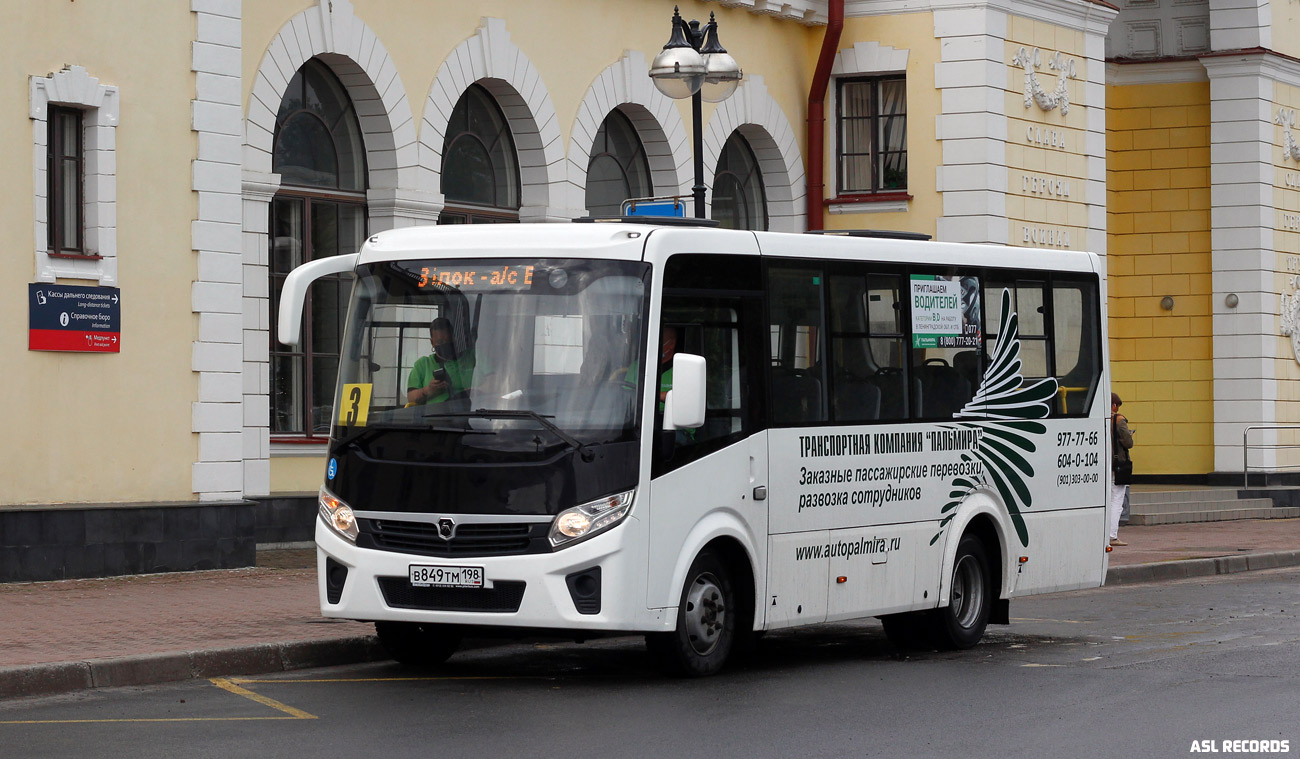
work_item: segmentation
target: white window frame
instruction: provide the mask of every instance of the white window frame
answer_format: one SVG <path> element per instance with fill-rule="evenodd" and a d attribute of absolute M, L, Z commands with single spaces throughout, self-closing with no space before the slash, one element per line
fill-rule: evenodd
<path fill-rule="evenodd" d="M 119 120 L 118 87 L 102 85 L 82 67 L 73 65 L 47 77 L 30 77 L 30 117 L 33 122 L 33 153 L 35 229 L 35 281 L 52 283 L 61 278 L 96 280 L 104 286 L 117 285 L 116 208 L 116 130 Z M 47 165 L 48 129 L 48 110 L 50 105 L 75 108 L 83 112 L 84 251 L 87 258 L 67 258 L 48 255 L 48 204 L 49 181 Z"/>

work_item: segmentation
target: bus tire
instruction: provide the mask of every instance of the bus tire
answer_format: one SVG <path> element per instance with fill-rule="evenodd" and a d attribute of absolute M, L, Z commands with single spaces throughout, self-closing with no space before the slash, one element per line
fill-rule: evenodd
<path fill-rule="evenodd" d="M 646 636 L 647 647 L 662 669 L 675 676 L 702 677 L 716 674 L 727 662 L 737 641 L 736 629 L 739 607 L 735 595 L 735 586 L 729 566 L 713 553 L 706 550 L 696 558 L 687 574 L 677 613 L 676 630 L 666 633 L 653 633 Z"/>
<path fill-rule="evenodd" d="M 967 649 L 977 644 L 981 639 L 989 620 L 995 590 L 992 586 L 992 577 L 986 552 L 979 538 L 971 534 L 965 534 L 958 544 L 951 581 L 950 603 L 945 607 L 933 610 L 931 630 L 940 649 Z"/>
<path fill-rule="evenodd" d="M 424 623 L 380 621 L 375 623 L 377 637 L 384 650 L 396 661 L 409 667 L 431 667 L 444 663 L 460 646 L 462 635 L 449 626 Z"/>

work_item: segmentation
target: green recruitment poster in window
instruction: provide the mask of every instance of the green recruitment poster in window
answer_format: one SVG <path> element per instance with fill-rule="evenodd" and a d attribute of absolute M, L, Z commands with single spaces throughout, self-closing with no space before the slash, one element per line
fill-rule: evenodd
<path fill-rule="evenodd" d="M 912 344 L 913 348 L 953 348 L 978 347 L 980 343 L 979 304 L 979 283 L 976 277 L 949 277 L 934 275 L 911 275 Z"/>

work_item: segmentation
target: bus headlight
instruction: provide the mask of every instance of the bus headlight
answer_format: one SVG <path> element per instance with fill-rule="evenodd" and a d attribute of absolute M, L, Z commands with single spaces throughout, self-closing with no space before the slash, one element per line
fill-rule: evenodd
<path fill-rule="evenodd" d="M 635 490 L 629 490 L 592 501 L 566 510 L 557 515 L 553 523 L 548 537 L 552 547 L 559 548 L 575 543 L 607 530 L 623 520 L 630 512 L 634 500 Z"/>
<path fill-rule="evenodd" d="M 323 521 L 338 534 L 350 542 L 355 543 L 358 533 L 356 519 L 351 507 L 335 496 L 322 486 L 319 492 L 319 513 Z"/>

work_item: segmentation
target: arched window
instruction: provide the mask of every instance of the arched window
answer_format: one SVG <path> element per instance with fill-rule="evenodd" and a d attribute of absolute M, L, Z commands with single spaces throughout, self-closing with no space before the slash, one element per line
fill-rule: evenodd
<path fill-rule="evenodd" d="M 279 296 L 286 275 L 295 267 L 310 260 L 357 251 L 366 237 L 365 189 L 367 173 L 362 135 L 355 110 L 342 84 L 324 63 L 312 58 L 297 71 L 283 97 L 277 117 L 273 145 L 272 170 L 281 176 L 281 186 L 271 204 L 269 253 L 271 334 L 271 434 L 313 437 L 328 434 L 348 288 L 341 274 L 316 280 L 309 292 L 301 342 L 292 348 L 278 343 L 275 328 Z"/>
<path fill-rule="evenodd" d="M 649 167 L 644 148 L 631 121 L 622 113 L 616 110 L 610 112 L 600 126 L 593 143 L 586 176 L 585 204 L 590 216 L 615 216 L 621 213 L 622 201 L 631 198 L 649 197 L 652 193 Z"/>
<path fill-rule="evenodd" d="M 496 101 L 484 87 L 476 84 L 470 86 L 459 100 L 450 117 L 443 149 L 441 173 L 443 191 L 447 204 L 439 219 L 439 223 L 483 223 L 517 221 L 520 195 L 518 159 L 508 123 Z"/>
<path fill-rule="evenodd" d="M 720 155 L 714 179 L 712 214 L 722 228 L 739 229 L 766 230 L 768 225 L 764 188 L 760 168 L 752 150 L 740 131 L 735 131 L 727 141 Z"/>

